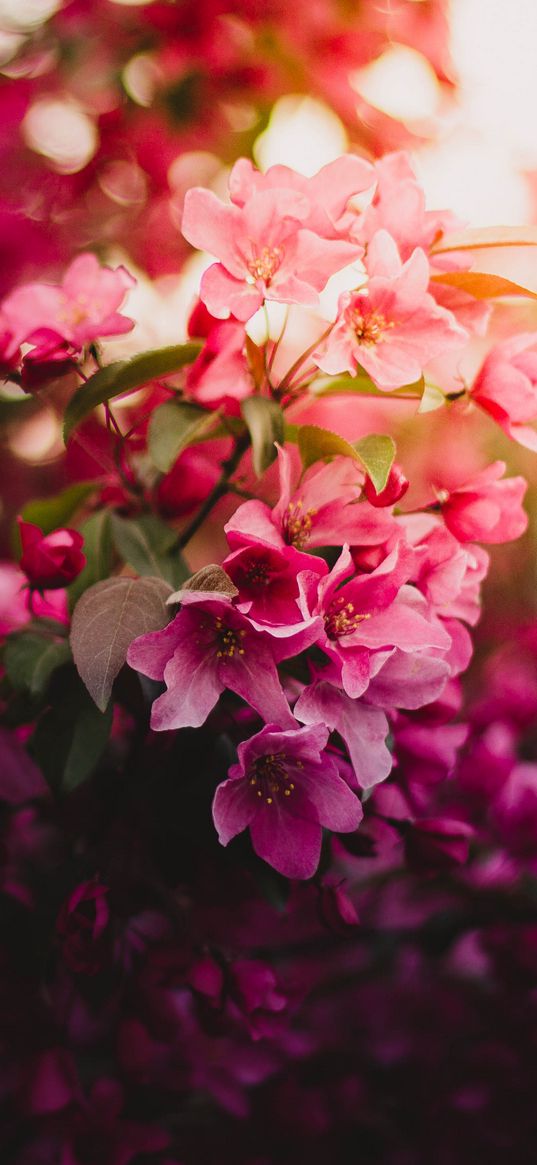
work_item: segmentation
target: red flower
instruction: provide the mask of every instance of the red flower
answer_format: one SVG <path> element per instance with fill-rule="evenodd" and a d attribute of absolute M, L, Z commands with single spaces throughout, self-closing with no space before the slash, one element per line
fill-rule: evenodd
<path fill-rule="evenodd" d="M 87 562 L 81 550 L 84 538 L 77 531 L 69 529 L 58 529 L 45 536 L 38 527 L 18 517 L 18 521 L 22 548 L 20 566 L 26 575 L 31 587 L 40 590 L 56 589 L 65 587 L 79 575 Z"/>

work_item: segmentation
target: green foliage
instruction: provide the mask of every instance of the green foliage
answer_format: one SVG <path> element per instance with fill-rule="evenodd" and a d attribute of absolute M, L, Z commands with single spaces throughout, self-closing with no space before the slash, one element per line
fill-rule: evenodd
<path fill-rule="evenodd" d="M 167 401 L 152 412 L 148 432 L 148 449 L 152 462 L 162 472 L 167 474 L 184 448 L 206 436 L 209 430 L 215 427 L 216 414 L 184 402 Z"/>
<path fill-rule="evenodd" d="M 171 375 L 195 360 L 201 349 L 201 342 L 192 341 L 188 343 L 152 350 L 127 360 L 116 362 L 101 369 L 87 380 L 75 393 L 66 408 L 64 418 L 64 438 L 66 442 L 78 424 L 96 407 L 120 395 L 141 387 L 154 379 Z"/>
<path fill-rule="evenodd" d="M 54 690 L 51 705 L 39 719 L 29 745 L 30 754 L 39 766 L 50 786 L 58 791 L 68 792 L 74 789 L 91 774 L 101 757 L 108 741 L 112 723 L 112 706 L 104 713 L 100 712 L 86 690 L 74 668 L 64 668 L 55 678 L 53 686 Z"/>
<path fill-rule="evenodd" d="M 74 483 L 52 497 L 33 499 L 24 506 L 21 517 L 26 521 L 38 526 L 46 536 L 56 529 L 67 526 L 73 516 L 90 494 L 95 491 L 95 483 L 90 481 Z"/>
<path fill-rule="evenodd" d="M 117 552 L 126 564 L 130 565 L 140 576 L 156 576 L 165 580 L 173 587 L 178 587 L 188 577 L 189 571 L 176 547 L 177 535 L 162 519 L 152 514 L 145 514 L 135 518 L 123 518 L 114 513 L 111 518 L 112 537 Z"/>
<path fill-rule="evenodd" d="M 283 444 L 284 438 L 284 418 L 280 406 L 274 401 L 268 398 L 259 396 L 252 396 L 242 402 L 241 411 L 251 438 L 254 470 L 259 477 L 264 472 L 276 458 L 277 454 L 275 443 Z"/>
<path fill-rule="evenodd" d="M 389 435 L 371 434 L 361 439 L 353 445 L 338 434 L 315 425 L 305 425 L 298 428 L 297 439 L 304 470 L 320 460 L 325 460 L 338 455 L 347 456 L 359 462 L 370 477 L 378 493 L 385 487 L 395 454 L 395 443 Z"/>
<path fill-rule="evenodd" d="M 71 659 L 69 644 L 65 638 L 60 638 L 45 630 L 38 629 L 39 625 L 35 623 L 35 630 L 29 629 L 12 633 L 6 641 L 3 653 L 3 661 L 7 677 L 12 688 L 17 692 L 24 691 L 35 697 L 44 697 L 52 673 Z"/>

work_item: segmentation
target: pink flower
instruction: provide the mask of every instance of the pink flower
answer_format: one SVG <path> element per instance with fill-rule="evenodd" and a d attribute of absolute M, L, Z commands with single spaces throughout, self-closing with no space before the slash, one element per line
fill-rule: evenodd
<path fill-rule="evenodd" d="M 385 714 L 378 709 L 369 707 L 361 700 L 353 699 L 333 685 L 321 679 L 305 689 L 294 706 L 294 714 L 301 722 L 310 725 L 323 723 L 332 731 L 337 731 L 345 742 L 358 786 L 364 789 L 368 789 L 387 778 L 392 768 L 392 757 L 386 743 L 389 727 Z"/>
<path fill-rule="evenodd" d="M 256 538 L 280 548 L 291 546 L 298 550 L 316 546 L 340 545 L 344 541 L 361 545 L 377 545 L 387 540 L 396 529 L 396 523 L 391 514 L 376 511 L 366 502 L 355 503 L 360 498 L 363 475 L 356 462 L 346 456 L 337 456 L 328 464 L 315 465 L 309 469 L 296 489 L 292 489 L 292 461 L 287 449 L 278 447 L 278 455 L 280 482 L 280 498 L 272 511 L 267 504 L 255 499 L 239 506 L 225 528 L 230 546 L 234 549 L 242 544 L 244 538 Z"/>
<path fill-rule="evenodd" d="M 40 590 L 64 588 L 78 576 L 87 562 L 81 550 L 83 538 L 79 532 L 69 529 L 58 529 L 47 535 L 43 535 L 39 527 L 18 517 L 18 522 L 22 548 L 20 566 L 26 575 L 31 587 Z"/>
<path fill-rule="evenodd" d="M 345 241 L 324 239 L 304 227 L 312 210 L 309 201 L 297 191 L 289 189 L 269 189 L 253 194 L 242 207 L 224 205 L 213 193 L 201 187 L 187 191 L 182 226 L 183 234 L 192 245 L 214 254 L 220 261 L 209 268 L 202 277 L 200 295 L 210 312 L 218 318 L 226 318 L 230 313 L 240 320 L 248 320 L 267 299 L 285 303 L 318 304 L 318 295 L 331 275 L 359 257 L 362 249 Z"/>
<path fill-rule="evenodd" d="M 470 390 L 471 398 L 487 412 L 509 436 L 531 450 L 537 451 L 537 432 L 529 426 L 537 417 L 537 346 L 534 332 L 516 336 L 495 346 L 485 360 Z"/>
<path fill-rule="evenodd" d="M 424 251 L 416 249 L 405 263 L 401 262 L 395 242 L 383 229 L 373 237 L 367 254 L 368 286 L 342 294 L 339 301 L 338 318 L 329 336 L 313 357 L 320 368 L 329 375 L 347 371 L 354 376 L 362 366 L 381 390 L 390 391 L 419 380 L 428 361 L 462 344 L 467 334 L 456 322 L 452 313 L 438 306 L 427 290 L 429 279 L 429 265 Z"/>
<path fill-rule="evenodd" d="M 335 666 L 334 674 L 345 692 L 352 697 L 362 696 L 377 668 L 373 653 L 397 648 L 410 653 L 430 648 L 446 651 L 450 645 L 450 639 L 438 620 L 431 619 L 423 597 L 413 588 L 405 586 L 413 568 L 414 558 L 411 550 L 400 542 L 373 572 L 350 578 L 354 573 L 354 565 L 348 547 L 344 547 L 338 560 L 329 575 L 320 581 L 317 591 L 304 596 L 304 612 L 323 617 L 324 629 L 318 640 L 319 645 Z"/>
<path fill-rule="evenodd" d="M 403 152 L 392 152 L 375 162 L 376 188 L 371 204 L 357 221 L 355 235 L 360 242 L 368 244 L 379 230 L 387 231 L 395 241 L 402 259 L 407 260 L 417 246 L 427 252 L 436 240 L 444 234 L 455 230 L 461 224 L 449 210 L 426 211 L 425 194 L 417 180 L 408 155 Z"/>
<path fill-rule="evenodd" d="M 118 313 L 127 292 L 135 283 L 134 278 L 121 266 L 113 270 L 100 264 L 93 253 L 83 253 L 74 260 L 65 273 L 61 286 L 36 283 L 27 284 L 13 291 L 2 304 L 2 313 L 17 342 L 32 341 L 33 334 L 49 330 L 78 350 L 99 337 L 122 334 L 131 330 L 134 322 Z"/>
<path fill-rule="evenodd" d="M 130 646 L 127 657 L 129 665 L 154 680 L 164 680 L 168 691 L 156 699 L 152 707 L 151 726 L 155 731 L 202 725 L 224 689 L 228 688 L 240 696 L 263 717 L 284 724 L 293 721 L 282 690 L 275 663 L 296 654 L 311 644 L 316 634 L 316 620 L 310 620 L 292 627 L 274 629 L 274 636 L 261 632 L 221 594 L 189 591 L 182 593 L 182 610 L 165 629 L 138 637 Z"/>
<path fill-rule="evenodd" d="M 229 770 L 229 778 L 218 787 L 213 804 L 213 816 L 221 844 L 226 845 L 235 836 L 249 827 L 253 846 L 258 855 L 287 877 L 303 879 L 313 877 L 319 862 L 323 825 L 335 831 L 348 832 L 357 828 L 363 816 L 360 802 L 337 772 L 336 765 L 324 751 L 328 738 L 328 729 L 321 725 L 282 731 L 271 723 L 255 736 L 239 745 L 239 762 Z"/>
<path fill-rule="evenodd" d="M 440 496 L 443 518 L 449 530 L 462 542 L 476 540 L 491 543 L 501 543 L 518 538 L 526 530 L 528 522 L 522 503 L 528 484 L 522 477 L 514 477 L 499 481 L 506 468 L 505 462 L 497 461 L 486 468 L 469 481 L 450 492 L 445 500 L 441 491 Z"/>
<path fill-rule="evenodd" d="M 188 368 L 185 383 L 185 390 L 190 398 L 201 404 L 216 407 L 223 404 L 232 404 L 249 396 L 254 390 L 254 383 L 245 355 L 245 333 L 243 325 L 233 318 L 228 320 L 214 320 L 208 332 L 205 345 L 195 362 Z"/>
<path fill-rule="evenodd" d="M 229 182 L 230 197 L 236 205 L 243 206 L 253 194 L 269 190 L 293 190 L 306 196 L 310 203 L 310 212 L 304 225 L 323 238 L 336 238 L 347 231 L 355 220 L 355 213 L 347 208 L 352 197 L 371 188 L 375 181 L 375 172 L 370 163 L 354 155 L 348 154 L 341 156 L 324 166 L 312 177 L 305 176 L 284 165 L 274 165 L 264 173 L 259 172 L 247 158 L 241 158 L 236 162 L 231 172 Z"/>
<path fill-rule="evenodd" d="M 223 561 L 223 566 L 239 590 L 239 596 L 236 602 L 237 608 L 254 620 L 274 624 L 299 622 L 302 618 L 298 600 L 300 592 L 299 577 L 302 572 L 307 571 L 319 576 L 327 573 L 326 563 L 322 559 L 299 552 L 289 545 L 280 549 L 263 542 L 244 536 L 242 543 Z M 237 535 L 233 542 L 240 543 Z"/>
<path fill-rule="evenodd" d="M 413 542 L 417 566 L 414 581 L 439 616 L 462 619 L 473 625 L 478 621 L 480 614 L 480 584 L 488 572 L 489 556 L 482 547 L 469 544 L 461 545 L 457 538 L 434 516 L 422 515 L 423 533 L 418 542 Z M 407 536 L 412 536 L 411 516 L 405 526 Z"/>

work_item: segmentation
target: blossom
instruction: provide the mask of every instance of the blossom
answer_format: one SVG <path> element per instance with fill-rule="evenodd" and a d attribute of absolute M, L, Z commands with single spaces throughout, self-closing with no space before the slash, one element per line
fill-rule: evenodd
<path fill-rule="evenodd" d="M 87 562 L 81 550 L 84 540 L 79 532 L 66 528 L 58 529 L 44 536 L 39 527 L 18 517 L 18 522 L 22 548 L 20 566 L 26 575 L 31 587 L 41 590 L 64 588 L 78 576 Z"/>
<path fill-rule="evenodd" d="M 33 334 L 39 335 L 44 329 L 56 334 L 60 341 L 66 341 L 79 351 L 98 337 L 123 334 L 134 327 L 133 321 L 118 313 L 127 291 L 134 286 L 135 280 L 122 266 L 112 269 L 101 265 L 95 255 L 89 252 L 77 256 L 68 268 L 60 286 L 41 283 L 30 283 L 17 288 L 2 303 L 2 313 L 17 342 L 32 342 Z"/>
<path fill-rule="evenodd" d="M 202 725 L 224 689 L 228 688 L 241 697 L 265 718 L 284 724 L 293 721 L 277 673 L 276 662 L 295 654 L 311 644 L 316 634 L 315 619 L 288 628 L 274 629 L 279 638 L 262 633 L 223 596 L 217 593 L 188 591 L 182 593 L 182 610 L 163 630 L 139 636 L 129 647 L 127 660 L 131 667 L 156 680 L 164 680 L 167 691 L 154 701 L 151 716 L 151 727 L 157 731 Z"/>
<path fill-rule="evenodd" d="M 480 614 L 480 585 L 487 573 L 489 556 L 483 548 L 467 542 L 463 544 L 444 526 L 436 515 L 412 515 L 406 517 L 404 527 L 407 536 L 412 543 L 416 557 L 416 569 L 413 576 L 414 581 L 438 615 L 461 619 L 473 625 L 478 621 Z"/>
<path fill-rule="evenodd" d="M 292 462 L 288 450 L 278 446 L 278 459 L 280 494 L 277 504 L 272 509 L 265 503 L 255 498 L 240 505 L 225 527 L 228 542 L 233 549 L 241 545 L 244 537 L 254 537 L 280 548 L 292 545 L 297 551 L 317 546 L 341 545 L 342 541 L 363 545 L 377 545 L 386 541 L 397 527 L 391 514 L 376 510 L 366 502 L 360 501 L 363 475 L 357 463 L 351 457 L 337 456 L 328 464 L 314 465 L 307 471 L 295 489 L 292 488 Z"/>
<path fill-rule="evenodd" d="M 298 600 L 300 593 L 299 577 L 304 570 L 318 577 L 327 573 L 327 566 L 323 559 L 302 553 L 291 546 L 285 546 L 281 549 L 256 539 L 244 536 L 241 541 L 238 536 L 233 540 L 237 547 L 224 561 L 223 566 L 238 589 L 237 608 L 254 620 L 273 624 L 299 622 L 302 618 Z"/>
<path fill-rule="evenodd" d="M 431 619 L 424 599 L 415 589 L 405 585 L 411 574 L 414 560 L 412 551 L 400 542 L 373 572 L 354 577 L 354 564 L 348 548 L 344 547 L 330 574 L 320 581 L 317 591 L 304 594 L 304 611 L 323 617 L 323 629 L 318 641 L 323 651 L 333 663 L 341 685 L 348 696 L 357 697 L 363 694 L 377 669 L 373 655 L 380 650 L 399 648 L 406 653 L 428 648 L 447 650 L 451 640 L 438 621 Z"/>
<path fill-rule="evenodd" d="M 241 158 L 234 165 L 229 178 L 230 197 L 236 205 L 243 206 L 253 194 L 268 190 L 289 189 L 300 193 L 307 197 L 310 203 L 310 211 L 304 225 L 323 238 L 336 238 L 347 231 L 357 217 L 348 204 L 353 197 L 371 188 L 375 182 L 375 172 L 371 164 L 364 159 L 350 154 L 339 157 L 321 168 L 315 175 L 308 177 L 284 165 L 274 165 L 264 173 L 257 171 L 248 158 Z"/>
<path fill-rule="evenodd" d="M 537 451 L 537 433 L 530 425 L 537 417 L 537 347 L 534 333 L 525 333 L 513 337 L 494 346 L 481 367 L 474 382 L 469 391 L 472 399 L 491 416 L 510 437 L 531 450 Z"/>
<path fill-rule="evenodd" d="M 337 731 L 346 744 L 356 781 L 361 788 L 367 789 L 387 778 L 392 768 L 392 757 L 386 743 L 389 728 L 387 718 L 381 710 L 367 706 L 364 701 L 351 698 L 331 683 L 319 679 L 304 689 L 294 707 L 294 713 L 297 719 L 308 725 L 323 723 L 332 731 Z"/>
<path fill-rule="evenodd" d="M 523 477 L 514 477 L 499 481 L 506 468 L 505 462 L 496 461 L 477 474 L 473 479 L 464 483 L 444 497 L 445 491 L 440 491 L 440 502 L 445 523 L 449 530 L 462 542 L 476 540 L 491 543 L 501 543 L 518 538 L 526 530 L 528 520 L 521 504 L 528 486 Z"/>
<path fill-rule="evenodd" d="M 200 296 L 213 316 L 225 319 L 230 313 L 240 320 L 247 321 L 267 299 L 316 306 L 319 294 L 331 275 L 359 257 L 362 250 L 355 244 L 340 240 L 326 240 L 305 227 L 310 211 L 310 202 L 297 191 L 289 189 L 269 189 L 253 194 L 242 207 L 225 205 L 211 192 L 202 188 L 193 188 L 187 192 L 182 223 L 183 234 L 192 245 L 210 252 L 220 261 L 206 271 L 201 279 Z"/>
<path fill-rule="evenodd" d="M 456 229 L 461 225 L 453 213 L 447 210 L 426 210 L 424 191 L 417 180 L 408 154 L 402 151 L 388 153 L 375 162 L 376 187 L 371 203 L 357 220 L 354 234 L 361 243 L 369 243 L 379 230 L 387 231 L 396 243 L 402 259 L 407 260 L 418 247 L 427 252 L 442 235 Z"/>
<path fill-rule="evenodd" d="M 347 372 L 354 376 L 362 366 L 381 390 L 390 391 L 420 379 L 427 362 L 463 343 L 467 334 L 456 322 L 452 313 L 437 305 L 427 290 L 429 279 L 429 265 L 425 253 L 417 247 L 403 264 L 395 243 L 387 231 L 381 230 L 372 239 L 367 253 L 368 284 L 355 291 L 345 292 L 339 299 L 337 320 L 330 334 L 312 357 L 317 365 L 328 374 Z"/>
<path fill-rule="evenodd" d="M 360 802 L 337 772 L 336 764 L 324 750 L 328 739 L 328 729 L 322 725 L 284 730 L 270 723 L 259 733 L 238 746 L 239 761 L 229 769 L 229 778 L 218 787 L 213 804 L 213 816 L 221 844 L 226 845 L 236 835 L 249 827 L 253 846 L 257 854 L 287 877 L 304 879 L 313 876 L 319 863 L 323 826 L 336 831 L 349 832 L 357 828 L 362 817 Z"/>

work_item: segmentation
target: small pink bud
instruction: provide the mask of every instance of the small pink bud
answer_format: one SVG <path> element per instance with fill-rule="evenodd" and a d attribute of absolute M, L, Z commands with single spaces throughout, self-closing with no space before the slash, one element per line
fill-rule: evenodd
<path fill-rule="evenodd" d="M 367 499 L 373 507 L 384 507 L 396 504 L 404 495 L 407 491 L 409 486 L 409 482 L 402 471 L 398 466 L 393 465 L 390 471 L 387 483 L 385 487 L 381 492 L 377 493 L 370 477 L 366 476 L 364 487 L 364 492 Z"/>

